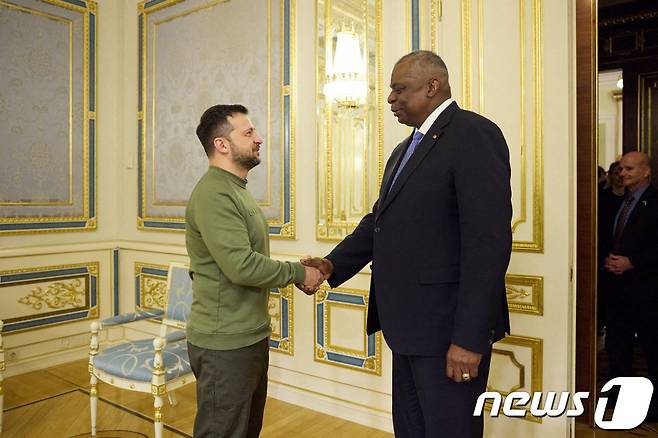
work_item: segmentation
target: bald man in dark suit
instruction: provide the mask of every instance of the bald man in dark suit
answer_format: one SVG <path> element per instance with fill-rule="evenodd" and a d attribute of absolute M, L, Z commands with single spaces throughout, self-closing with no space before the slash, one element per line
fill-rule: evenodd
<path fill-rule="evenodd" d="M 647 418 L 648 422 L 658 422 L 658 341 L 658 192 L 651 184 L 651 168 L 648 155 L 641 152 L 629 152 L 620 159 L 621 177 L 626 189 L 626 196 L 615 216 L 611 239 L 602 239 L 609 245 L 604 249 L 608 255 L 604 262 L 608 292 L 607 299 L 607 324 L 606 347 L 609 355 L 610 377 L 633 376 L 633 353 L 636 337 L 646 357 L 649 377 L 655 388 Z"/>
<path fill-rule="evenodd" d="M 486 388 L 492 345 L 510 331 L 504 281 L 511 250 L 511 199 L 509 153 L 503 134 L 496 125 L 482 116 L 460 109 L 451 96 L 447 67 L 439 55 L 426 51 L 417 51 L 402 57 L 393 68 L 388 103 L 399 122 L 414 128 L 414 132 L 394 149 L 386 166 L 379 198 L 370 214 L 325 258 L 309 258 L 301 262 L 322 270 L 332 287 L 339 286 L 372 261 L 372 272 L 368 313 L 368 334 L 381 330 L 393 353 L 393 421 L 396 437 L 482 437 L 483 419 L 472 415 L 477 398 Z"/>

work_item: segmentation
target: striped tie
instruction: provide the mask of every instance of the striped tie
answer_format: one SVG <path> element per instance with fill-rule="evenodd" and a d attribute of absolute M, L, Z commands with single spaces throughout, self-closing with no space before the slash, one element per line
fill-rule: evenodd
<path fill-rule="evenodd" d="M 389 194 L 399 175 L 413 153 L 416 147 L 420 142 L 423 138 L 424 134 L 417 130 L 416 130 L 413 135 L 411 143 L 407 149 L 403 157 L 396 173 L 389 188 Z"/>
<path fill-rule="evenodd" d="M 634 195 L 629 195 L 625 200 L 621 211 L 618 217 L 616 225 L 614 230 L 613 237 L 613 250 L 616 254 L 618 252 L 621 246 L 621 239 L 626 222 L 630 213 L 631 206 L 634 200 Z"/>

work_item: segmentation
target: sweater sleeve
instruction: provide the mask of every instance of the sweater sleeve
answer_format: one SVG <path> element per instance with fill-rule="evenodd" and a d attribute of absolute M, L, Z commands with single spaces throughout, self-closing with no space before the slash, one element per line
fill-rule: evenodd
<path fill-rule="evenodd" d="M 283 287 L 292 283 L 304 282 L 305 272 L 304 268 L 300 263 L 274 260 L 252 249 L 246 223 L 231 196 L 221 193 L 216 193 L 204 202 L 197 206 L 196 218 L 197 225 L 203 239 L 211 255 L 225 276 L 233 283 L 245 286 L 264 288 L 270 288 Z"/>

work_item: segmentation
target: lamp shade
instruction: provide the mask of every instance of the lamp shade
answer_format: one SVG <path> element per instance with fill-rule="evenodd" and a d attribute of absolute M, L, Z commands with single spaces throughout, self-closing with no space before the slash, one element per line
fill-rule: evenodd
<path fill-rule="evenodd" d="M 347 30 L 343 30 L 337 33 L 336 46 L 335 52 L 332 60 L 327 63 L 327 72 L 326 79 L 323 91 L 326 96 L 340 106 L 347 107 L 357 107 L 364 103 L 367 95 L 367 83 L 365 77 L 365 65 L 362 57 L 358 37 L 354 31 Z"/>

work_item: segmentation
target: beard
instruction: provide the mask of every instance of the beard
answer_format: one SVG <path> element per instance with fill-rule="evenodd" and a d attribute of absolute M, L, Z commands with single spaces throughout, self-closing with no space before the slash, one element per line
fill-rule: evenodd
<path fill-rule="evenodd" d="M 243 168 L 249 170 L 260 164 L 261 161 L 259 157 L 252 155 L 248 155 L 241 152 L 238 149 L 233 143 L 230 143 L 233 158 L 233 162 Z"/>

